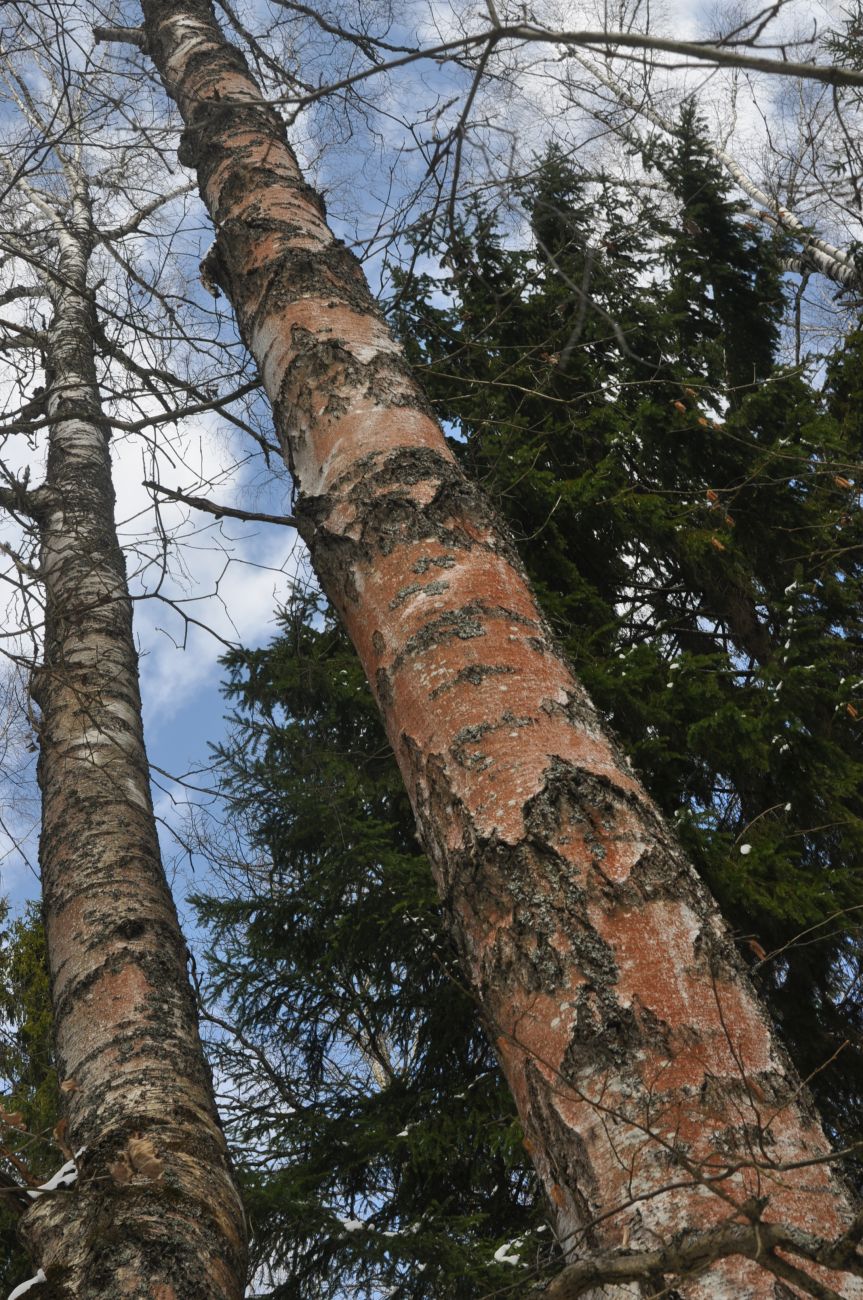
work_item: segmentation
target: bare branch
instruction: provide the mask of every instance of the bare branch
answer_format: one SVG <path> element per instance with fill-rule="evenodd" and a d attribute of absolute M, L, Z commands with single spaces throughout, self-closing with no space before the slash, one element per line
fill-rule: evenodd
<path fill-rule="evenodd" d="M 218 519 L 223 517 L 239 519 L 245 522 L 260 522 L 297 528 L 299 522 L 292 516 L 282 516 L 250 511 L 213 502 L 206 498 L 187 494 L 166 487 L 154 481 L 144 480 L 143 486 L 162 495 L 167 499 L 185 504 L 193 508 L 213 515 Z"/>
<path fill-rule="evenodd" d="M 126 222 L 100 233 L 100 243 L 120 239 L 138 230 L 146 218 L 171 201 L 176 198 L 193 192 L 196 188 L 195 182 L 188 182 L 154 198 L 150 203 L 142 205 Z"/>
<path fill-rule="evenodd" d="M 834 86 L 863 86 L 863 73 L 831 64 L 824 65 L 763 57 L 717 46 L 681 41 L 635 32 L 614 32 L 587 30 L 554 30 L 527 23 L 489 28 L 480 32 L 412 51 L 383 63 L 379 63 L 319 88 L 304 96 L 286 95 L 271 102 L 305 105 L 339 90 L 354 86 L 372 77 L 421 60 L 446 61 L 482 48 L 488 53 L 496 46 L 507 42 L 548 44 L 562 46 L 561 57 L 567 57 L 572 47 L 601 47 L 606 57 L 623 57 L 617 47 L 673 54 L 719 67 L 741 68 L 760 73 L 812 80 Z"/>
<path fill-rule="evenodd" d="M 851 253 L 815 236 L 791 210 L 779 204 L 753 181 L 733 156 L 720 145 L 708 141 L 708 148 L 723 165 L 740 188 L 762 208 L 754 215 L 771 221 L 801 241 L 803 245 L 800 256 L 815 270 L 846 287 L 862 287 L 863 283 Z M 665 133 L 673 136 L 675 132 L 674 124 L 643 96 L 638 99 L 605 69 L 575 51 L 570 51 L 569 56 L 578 62 L 616 97 L 619 102 L 645 118 Z"/>
<path fill-rule="evenodd" d="M 95 43 L 120 43 L 131 44 L 142 50 L 146 50 L 147 46 L 146 35 L 143 29 L 138 27 L 106 26 L 97 26 L 92 29 Z"/>

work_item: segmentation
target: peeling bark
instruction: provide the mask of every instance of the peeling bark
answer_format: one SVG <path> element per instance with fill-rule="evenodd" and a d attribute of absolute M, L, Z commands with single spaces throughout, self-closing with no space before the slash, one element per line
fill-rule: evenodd
<path fill-rule="evenodd" d="M 101 416 L 94 358 L 95 310 L 87 284 L 87 262 L 95 238 L 84 184 L 65 221 L 57 220 L 58 267 L 51 287 L 54 313 L 46 344 L 50 438 L 46 482 L 34 496 L 46 600 L 44 663 L 34 673 L 31 690 L 41 714 L 39 776 L 43 805 L 40 863 L 59 1071 L 67 1081 L 69 1141 L 80 1150 L 75 1187 L 39 1196 L 21 1219 L 20 1234 L 47 1281 L 33 1292 L 60 1300 L 103 1300 L 108 1296 L 152 1300 L 239 1300 L 246 1277 L 243 1215 L 216 1112 L 186 969 L 186 949 L 161 864 L 144 745 L 131 610 L 123 558 L 115 532 L 108 429 Z"/>
<path fill-rule="evenodd" d="M 530 1151 L 554 1209 L 560 1238 L 570 1259 L 628 1243 L 653 1249 L 687 1230 L 716 1228 L 763 1196 L 765 1217 L 825 1236 L 841 1233 L 850 1208 L 816 1115 L 749 984 L 714 903 L 683 855 L 550 638 L 513 547 L 479 490 L 462 476 L 352 257 L 326 227 L 322 203 L 302 179 L 278 115 L 263 102 L 241 55 L 223 39 L 208 0 L 143 0 L 148 49 L 186 122 L 180 156 L 196 172 L 217 233 L 206 271 L 229 295 L 272 402 L 278 436 L 299 494 L 295 513 L 321 583 L 345 622 L 379 701 L 467 975 L 516 1100 Z M 774 1297 L 775 1277 L 743 1254 L 716 1260 L 707 1274 L 677 1284 L 686 1297 Z M 641 1294 L 635 1282 L 605 1287 L 604 1297 Z M 860 1282 L 833 1274 L 844 1295 L 861 1296 Z"/>

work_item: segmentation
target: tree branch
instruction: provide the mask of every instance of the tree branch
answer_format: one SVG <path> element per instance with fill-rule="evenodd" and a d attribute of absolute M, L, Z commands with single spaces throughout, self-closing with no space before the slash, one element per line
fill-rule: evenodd
<path fill-rule="evenodd" d="M 176 198 L 196 190 L 196 182 L 189 182 L 170 190 L 167 194 L 160 195 L 141 207 L 128 221 L 120 225 L 99 233 L 99 241 L 104 242 L 122 238 L 138 230 L 145 219 L 161 207 Z"/>
<path fill-rule="evenodd" d="M 44 286 L 36 285 L 15 285 L 0 292 L 0 305 L 5 305 L 12 301 L 27 297 L 44 297 L 46 292 Z"/>
<path fill-rule="evenodd" d="M 794 213 L 774 200 L 751 179 L 733 156 L 720 146 L 709 142 L 708 147 L 739 187 L 760 206 L 761 210 L 754 213 L 757 217 L 767 219 L 800 241 L 803 246 L 799 257 L 810 267 L 846 287 L 861 286 L 860 276 L 851 253 L 815 236 Z M 675 125 L 643 97 L 639 100 L 606 70 L 572 49 L 567 56 L 575 60 L 612 93 L 620 103 L 646 119 L 666 134 L 675 137 Z"/>
<path fill-rule="evenodd" d="M 710 45 L 681 41 L 634 32 L 609 32 L 589 30 L 557 31 L 526 23 L 490 28 L 478 33 L 411 51 L 401 56 L 365 69 L 319 88 L 304 96 L 286 95 L 270 102 L 291 103 L 303 106 L 337 91 L 349 88 L 372 77 L 424 59 L 442 62 L 484 47 L 487 55 L 501 42 L 544 43 L 565 46 L 560 57 L 568 57 L 570 47 L 607 47 L 601 52 L 609 57 L 616 57 L 619 47 L 673 54 L 723 67 L 742 68 L 761 73 L 813 80 L 835 86 L 863 86 L 863 72 L 835 66 L 768 58 Z"/>
<path fill-rule="evenodd" d="M 27 488 L 26 483 L 15 480 L 12 475 L 7 475 L 4 471 L 4 476 L 10 480 L 11 486 L 0 486 L 0 508 L 16 516 L 24 515 L 32 519 L 38 518 L 39 510 L 39 503 L 35 498 L 34 492 Z"/>
<path fill-rule="evenodd" d="M 133 45 L 142 50 L 147 49 L 146 35 L 143 28 L 137 27 L 133 28 L 118 26 L 97 26 L 92 29 L 95 43 L 124 43 Z"/>
<path fill-rule="evenodd" d="M 0 541 L 0 553 L 5 554 L 11 561 L 16 569 L 21 575 L 38 582 L 42 581 L 41 574 L 24 560 L 13 548 L 3 541 Z"/>
<path fill-rule="evenodd" d="M 781 1277 L 793 1278 L 795 1284 L 806 1288 L 812 1296 L 839 1300 L 838 1294 L 819 1281 L 777 1257 L 774 1252 L 777 1247 L 833 1270 L 843 1270 L 863 1277 L 863 1260 L 846 1236 L 832 1243 L 801 1230 L 779 1224 L 759 1222 L 745 1224 L 728 1223 L 707 1231 L 688 1234 L 676 1244 L 650 1251 L 615 1250 L 569 1265 L 540 1293 L 544 1300 L 577 1300 L 595 1287 L 651 1280 L 667 1273 L 678 1277 L 702 1271 L 720 1259 L 735 1255 L 755 1260 Z"/>
<path fill-rule="evenodd" d="M 234 518 L 247 522 L 261 522 L 297 528 L 297 520 L 291 516 L 282 516 L 249 511 L 216 503 L 202 497 L 184 494 L 178 490 L 170 489 L 156 482 L 147 480 L 143 482 L 143 486 L 160 493 L 170 500 L 179 502 L 213 515 L 218 519 L 223 517 Z"/>

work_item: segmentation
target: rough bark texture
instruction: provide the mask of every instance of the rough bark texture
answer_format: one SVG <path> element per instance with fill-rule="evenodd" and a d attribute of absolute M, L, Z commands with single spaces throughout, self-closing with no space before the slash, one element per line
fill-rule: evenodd
<path fill-rule="evenodd" d="M 161 865 L 144 748 L 131 610 L 122 555 L 115 533 L 108 430 L 101 420 L 93 354 L 94 306 L 85 281 L 93 231 L 84 191 L 59 232 L 59 265 L 52 294 L 55 311 L 48 341 L 50 444 L 46 482 L 34 495 L 47 606 L 44 663 L 34 674 L 32 693 L 41 711 L 39 778 L 44 801 L 40 857 L 59 1070 L 67 1085 L 69 1141 L 81 1149 L 75 1186 L 39 1197 L 21 1220 L 21 1237 L 48 1280 L 32 1293 L 71 1300 L 124 1297 L 152 1300 L 222 1300 L 242 1296 L 245 1274 L 243 1215 L 214 1105 L 186 969 L 186 949 Z"/>
<path fill-rule="evenodd" d="M 518 1104 L 528 1146 L 555 1210 L 561 1240 L 572 1258 L 627 1243 L 654 1248 L 682 1231 L 719 1225 L 753 1197 L 766 1197 L 765 1217 L 828 1235 L 840 1231 L 849 1211 L 844 1189 L 823 1159 L 829 1150 L 815 1114 L 742 970 L 717 910 L 550 639 L 513 549 L 477 488 L 463 479 L 370 295 L 358 264 L 325 225 L 323 205 L 301 177 L 278 115 L 263 103 L 241 55 L 221 38 L 208 0 L 143 0 L 148 48 L 186 123 L 179 157 L 197 172 L 218 235 L 205 269 L 230 297 L 273 406 L 277 431 L 298 490 L 296 513 L 322 585 L 345 621 L 378 697 L 472 988 Z M 777 1278 L 739 1255 L 678 1286 L 687 1297 L 774 1297 Z M 623 1282 L 602 1290 L 604 1296 L 642 1295 L 637 1283 Z M 837 1283 L 845 1296 L 861 1295 L 858 1282 L 846 1277 Z M 804 1170 L 779 1171 L 779 1165 L 815 1160 Z"/>

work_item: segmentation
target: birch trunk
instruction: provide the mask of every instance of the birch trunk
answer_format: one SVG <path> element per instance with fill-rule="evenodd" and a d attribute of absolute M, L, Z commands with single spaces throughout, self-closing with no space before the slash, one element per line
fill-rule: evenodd
<path fill-rule="evenodd" d="M 619 1245 L 648 1247 L 758 1211 L 752 1198 L 764 1197 L 763 1217 L 830 1236 L 841 1232 L 850 1208 L 817 1118 L 745 975 L 715 906 L 550 639 L 513 548 L 479 490 L 463 477 L 376 306 L 356 261 L 326 227 L 322 202 L 303 180 L 277 114 L 265 105 L 242 57 L 220 34 L 209 0 L 143 0 L 147 48 L 186 123 L 179 157 L 195 169 L 217 233 L 205 270 L 228 293 L 273 405 L 276 429 L 300 497 L 295 511 L 321 583 L 346 624 L 379 701 L 471 987 L 518 1105 L 527 1144 L 554 1210 L 561 1242 L 571 1259 Z M 685 1297 L 775 1297 L 776 1277 L 759 1264 L 738 1255 L 676 1285 Z M 635 1281 L 600 1289 L 604 1297 L 644 1294 Z M 833 1283 L 848 1297 L 861 1295 L 859 1281 L 833 1273 Z"/>
<path fill-rule="evenodd" d="M 44 803 L 40 855 L 59 1071 L 67 1083 L 69 1141 L 81 1152 L 75 1186 L 38 1197 L 21 1220 L 21 1236 L 47 1281 L 32 1293 L 71 1300 L 122 1297 L 155 1300 L 223 1300 L 242 1296 L 245 1270 L 243 1218 L 213 1100 L 186 970 L 186 950 L 160 860 L 144 745 L 131 608 L 122 554 L 115 533 L 108 429 L 101 417 L 93 348 L 95 314 L 86 271 L 94 234 L 84 186 L 57 225 L 58 271 L 49 290 L 55 308 L 47 344 L 50 441 L 46 482 L 30 496 L 30 507 L 39 524 L 46 609 L 44 664 L 35 672 L 31 691 L 41 711 L 39 778 Z"/>

